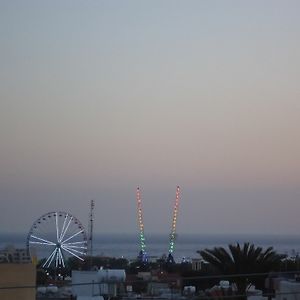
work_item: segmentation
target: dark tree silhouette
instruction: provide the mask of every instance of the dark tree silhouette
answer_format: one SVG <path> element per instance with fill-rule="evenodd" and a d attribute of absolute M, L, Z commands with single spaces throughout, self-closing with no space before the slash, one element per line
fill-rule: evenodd
<path fill-rule="evenodd" d="M 235 244 L 230 244 L 227 249 L 220 247 L 216 247 L 212 249 L 206 249 L 201 251 L 197 251 L 202 257 L 206 261 L 218 270 L 220 274 L 226 275 L 243 274 L 244 276 L 236 276 L 229 278 L 237 286 L 237 294 L 241 295 L 240 299 L 246 299 L 246 293 L 247 289 L 251 284 L 255 284 L 265 278 L 254 276 L 246 276 L 244 274 L 260 273 L 265 273 L 275 271 L 279 268 L 281 260 L 286 256 L 278 254 L 273 250 L 273 246 L 263 250 L 263 247 L 257 247 L 249 243 L 245 243 L 241 247 L 239 243 Z"/>

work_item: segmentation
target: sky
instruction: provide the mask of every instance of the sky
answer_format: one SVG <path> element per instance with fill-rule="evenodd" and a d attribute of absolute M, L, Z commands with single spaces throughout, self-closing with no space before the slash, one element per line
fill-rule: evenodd
<path fill-rule="evenodd" d="M 50 211 L 66 211 L 76 216 L 87 228 L 90 200 L 95 199 L 95 233 L 138 233 L 136 199 L 136 187 L 141 188 L 146 233 L 170 233 L 172 212 L 177 184 L 181 189 L 177 233 L 221 234 L 235 233 L 298 234 L 300 226 L 300 84 L 300 1 L 155 1 L 22 1 L 0 0 L 0 232 L 27 232 L 38 217 Z"/>

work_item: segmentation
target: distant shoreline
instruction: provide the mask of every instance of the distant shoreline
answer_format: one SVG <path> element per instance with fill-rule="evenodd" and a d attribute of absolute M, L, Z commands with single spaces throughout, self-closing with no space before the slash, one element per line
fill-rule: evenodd
<path fill-rule="evenodd" d="M 238 242 L 241 244 L 245 242 L 249 242 L 264 248 L 272 246 L 278 253 L 294 256 L 300 253 L 300 235 L 250 234 L 179 234 L 175 244 L 175 249 L 174 256 L 178 262 L 184 257 L 193 258 L 199 257 L 198 250 L 222 246 L 225 247 L 229 244 Z M 120 234 L 114 233 L 110 234 L 96 233 L 94 236 L 94 254 L 97 255 L 115 257 L 125 257 L 129 259 L 137 258 L 140 246 L 138 233 L 128 234 Z M 146 250 L 149 256 L 154 257 L 160 257 L 168 252 L 169 237 L 168 234 L 146 234 Z M 26 248 L 26 242 L 27 234 L 17 233 L 0 233 L 0 249 L 8 245 L 13 245 L 18 248 Z"/>

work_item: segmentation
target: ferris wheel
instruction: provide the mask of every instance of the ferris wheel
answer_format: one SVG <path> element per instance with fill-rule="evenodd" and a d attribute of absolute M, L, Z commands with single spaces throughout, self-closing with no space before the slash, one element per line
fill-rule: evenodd
<path fill-rule="evenodd" d="M 52 267 L 59 268 L 64 268 L 66 260 L 70 257 L 74 257 L 82 261 L 83 261 L 87 253 L 87 237 L 84 228 L 78 219 L 70 214 L 65 212 L 49 212 L 38 218 L 33 224 L 27 237 L 27 248 L 31 258 L 37 260 L 44 259 L 42 266 L 44 268 L 48 268 Z"/>

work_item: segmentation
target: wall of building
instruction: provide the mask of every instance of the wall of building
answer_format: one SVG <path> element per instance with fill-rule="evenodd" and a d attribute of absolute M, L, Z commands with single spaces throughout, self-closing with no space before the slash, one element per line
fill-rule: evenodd
<path fill-rule="evenodd" d="M 276 282 L 275 287 L 276 300 L 300 300 L 300 282 L 293 280 L 277 280 L 280 282 Z"/>
<path fill-rule="evenodd" d="M 30 264 L 16 264 L 8 263 L 6 264 L 0 264 L 0 287 L 12 287 L 29 286 L 34 287 L 36 283 L 36 269 L 34 265 Z M 35 288 L 17 288 L 19 289 L 13 288 L 15 289 L 0 289 L 0 300 L 35 300 L 36 292 Z"/>

